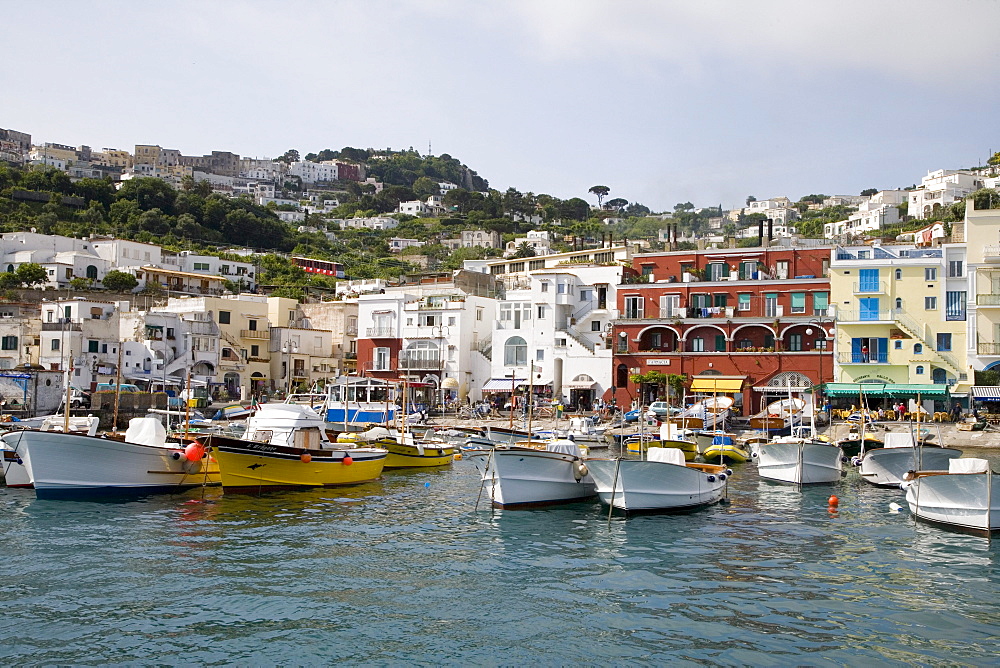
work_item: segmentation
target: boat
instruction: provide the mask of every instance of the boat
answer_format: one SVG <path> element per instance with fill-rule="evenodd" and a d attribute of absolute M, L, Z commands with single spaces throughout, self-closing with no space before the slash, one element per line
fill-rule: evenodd
<path fill-rule="evenodd" d="M 416 439 L 412 431 L 396 432 L 384 427 L 373 427 L 363 432 L 343 432 L 336 437 L 336 442 L 342 444 L 364 445 L 371 447 L 382 448 L 388 451 L 384 464 L 385 468 L 405 468 L 447 466 L 453 462 L 455 450 L 454 445 L 442 439 Z"/>
<path fill-rule="evenodd" d="M 843 450 L 845 456 L 852 457 L 859 455 L 861 452 L 883 447 L 885 442 L 872 433 L 862 430 L 857 432 L 853 426 L 851 430 L 846 437 L 837 441 L 837 445 Z"/>
<path fill-rule="evenodd" d="M 5 448 L 5 468 L 14 478 L 15 485 L 34 487 L 37 497 L 49 499 L 139 493 L 175 492 L 219 482 L 219 477 L 210 472 L 210 458 L 200 444 L 183 445 L 167 443 L 165 427 L 155 418 L 133 418 L 121 439 L 59 431 L 24 430 L 8 432 L 0 436 Z M 14 462 L 23 468 L 23 473 L 7 465 L 11 455 L 17 456 Z"/>
<path fill-rule="evenodd" d="M 245 438 L 235 438 L 212 433 L 199 441 L 213 452 L 220 465 L 222 486 L 225 492 L 255 492 L 282 489 L 310 488 L 356 484 L 375 480 L 381 475 L 388 451 L 382 448 L 369 447 L 349 448 L 331 441 L 325 430 L 323 417 L 308 406 L 297 404 L 265 404 L 248 420 Z"/>
<path fill-rule="evenodd" d="M 978 533 L 989 533 L 1000 531 L 1000 482 L 990 468 L 988 460 L 979 458 L 949 459 L 947 471 L 910 471 L 902 484 L 910 510 L 918 519 L 947 528 Z"/>
<path fill-rule="evenodd" d="M 764 410 L 757 414 L 750 417 L 749 422 L 749 428 L 773 435 L 790 435 L 792 430 L 802 424 L 806 403 L 802 398 L 785 398 L 768 404 Z"/>
<path fill-rule="evenodd" d="M 233 420 L 244 419 L 252 415 L 255 409 L 253 406 L 244 406 L 238 403 L 228 405 L 221 408 L 213 415 L 212 419 L 217 421 L 226 420 Z"/>
<path fill-rule="evenodd" d="M 721 436 L 716 436 L 712 444 L 705 448 L 702 454 L 706 461 L 710 461 L 718 460 L 721 465 L 727 462 L 743 463 L 750 459 L 750 454 L 749 450 L 740 445 L 731 435 L 725 435 Z"/>
<path fill-rule="evenodd" d="M 806 436 L 778 436 L 767 442 L 757 444 L 757 458 L 758 472 L 761 478 L 774 481 L 801 485 L 805 484 L 828 483 L 840 480 L 842 476 L 843 452 L 836 444 Z"/>
<path fill-rule="evenodd" d="M 399 408 L 395 403 L 395 384 L 385 380 L 374 378 L 347 377 L 327 385 L 324 420 L 345 431 L 362 430 L 373 424 L 390 424 L 396 419 Z"/>
<path fill-rule="evenodd" d="M 99 418 L 94 416 L 82 417 L 51 415 L 42 418 L 38 424 L 37 430 L 43 431 L 64 432 L 95 436 L 99 426 Z M 9 487 L 33 488 L 33 481 L 19 454 L 8 446 L 6 441 L 0 441 L 0 451 L 2 451 L 4 462 L 4 482 Z"/>
<path fill-rule="evenodd" d="M 725 494 L 727 477 L 732 473 L 725 466 L 684 461 L 684 453 L 675 448 L 649 448 L 645 460 L 625 459 L 588 459 L 587 465 L 596 485 L 597 495 L 603 504 L 625 512 L 691 510 L 713 504 L 721 500 Z"/>
<path fill-rule="evenodd" d="M 721 396 L 713 396 L 697 402 L 680 413 L 675 419 L 678 419 L 689 428 L 711 430 L 724 428 L 725 422 L 729 416 L 733 401 L 731 397 Z"/>
<path fill-rule="evenodd" d="M 891 487 L 898 487 L 903 483 L 907 472 L 916 470 L 927 471 L 931 470 L 948 471 L 950 461 L 960 457 L 962 453 L 959 449 L 915 443 L 913 436 L 910 432 L 889 432 L 884 435 L 884 447 L 863 451 L 862 455 L 856 459 L 862 479 L 876 486 Z"/>
<path fill-rule="evenodd" d="M 555 439 L 543 443 L 530 441 L 515 445 L 499 446 L 485 450 L 470 451 L 469 455 L 482 475 L 482 490 L 488 493 L 494 507 L 509 509 L 527 508 L 583 501 L 593 498 L 596 493 L 594 482 L 583 459 L 584 453 L 575 442 L 567 439 Z"/>

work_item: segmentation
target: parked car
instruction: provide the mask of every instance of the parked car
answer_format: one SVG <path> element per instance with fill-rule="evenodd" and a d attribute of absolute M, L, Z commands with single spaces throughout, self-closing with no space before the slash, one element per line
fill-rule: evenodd
<path fill-rule="evenodd" d="M 663 420 L 672 415 L 679 413 L 680 409 L 670 406 L 667 402 L 660 401 L 651 403 L 647 410 L 647 417 Z"/>
<path fill-rule="evenodd" d="M 133 384 L 121 383 L 119 388 L 120 393 L 138 393 L 142 392 L 139 387 Z M 99 383 L 97 386 L 97 392 L 116 392 L 116 385 L 113 383 Z"/>
<path fill-rule="evenodd" d="M 70 387 L 70 406 L 73 408 L 90 408 L 90 393 L 75 387 Z"/>

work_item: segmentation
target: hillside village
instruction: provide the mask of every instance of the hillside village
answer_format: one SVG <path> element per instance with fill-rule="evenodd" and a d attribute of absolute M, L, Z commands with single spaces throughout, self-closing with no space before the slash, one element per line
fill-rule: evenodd
<path fill-rule="evenodd" d="M 1000 361 L 1000 168 L 935 169 L 906 189 L 870 189 L 859 195 L 753 198 L 734 211 L 682 203 L 660 214 L 596 185 L 585 194 L 598 202 L 490 189 L 486 180 L 451 156 L 350 148 L 301 156 L 294 149 L 275 159 L 246 158 L 223 150 L 192 157 L 155 145 L 136 145 L 132 151 L 33 142 L 28 133 L 0 129 L 0 290 L 0 393 L 14 401 L 24 389 L 14 378 L 34 370 L 70 371 L 73 385 L 90 390 L 119 378 L 151 391 L 175 391 L 191 378 L 218 400 L 247 401 L 315 388 L 345 375 L 409 380 L 427 406 L 485 400 L 503 404 L 526 392 L 585 411 L 609 401 L 622 406 L 693 394 L 727 393 L 745 416 L 777 397 L 808 392 L 819 384 L 830 401 L 851 404 L 846 384 L 869 382 L 887 397 L 908 386 L 948 410 L 954 402 L 999 399 L 996 370 Z"/>

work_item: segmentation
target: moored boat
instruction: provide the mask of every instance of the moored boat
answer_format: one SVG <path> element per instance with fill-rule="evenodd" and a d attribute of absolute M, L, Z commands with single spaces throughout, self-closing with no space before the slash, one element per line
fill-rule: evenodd
<path fill-rule="evenodd" d="M 902 484 L 910 510 L 918 519 L 948 528 L 979 533 L 988 533 L 1000 531 L 1000 481 L 992 471 L 987 460 L 978 458 L 949 459 L 947 471 L 910 471 Z"/>
<path fill-rule="evenodd" d="M 618 459 L 588 459 L 587 464 L 595 483 L 598 496 L 603 504 L 625 512 L 674 511 L 691 510 L 713 504 L 721 500 L 725 493 L 727 476 L 732 473 L 725 466 L 685 462 L 682 452 L 674 448 L 650 448 L 646 460 Z"/>
<path fill-rule="evenodd" d="M 508 509 L 527 508 L 582 501 L 592 498 L 596 494 L 593 480 L 583 459 L 584 453 L 575 442 L 567 439 L 557 439 L 543 443 L 530 442 L 530 445 L 511 445 L 470 452 L 470 457 L 481 473 L 483 491 L 487 492 L 494 506 Z"/>
<path fill-rule="evenodd" d="M 729 435 L 717 436 L 710 445 L 703 450 L 702 454 L 706 461 L 713 462 L 717 459 L 720 464 L 725 464 L 726 462 L 745 463 L 750 457 L 750 452 L 735 441 L 733 437 Z"/>
<path fill-rule="evenodd" d="M 928 471 L 947 471 L 951 460 L 959 458 L 963 454 L 961 450 L 933 445 L 915 444 L 912 435 L 907 432 L 892 432 L 884 434 L 884 447 L 865 451 L 858 462 L 859 473 L 863 480 L 877 486 L 892 487 L 899 487 L 909 471 L 919 470 Z"/>
<path fill-rule="evenodd" d="M 768 404 L 764 410 L 748 419 L 750 428 L 773 435 L 789 435 L 794 429 L 802 424 L 806 402 L 800 398 L 786 398 Z"/>
<path fill-rule="evenodd" d="M 827 441 L 797 436 L 779 436 L 766 443 L 757 444 L 757 456 L 758 472 L 761 478 L 778 482 L 797 484 L 807 484 L 826 483 L 838 481 L 842 476 L 843 454 L 839 447 Z"/>
<path fill-rule="evenodd" d="M 210 448 L 219 462 L 223 489 L 227 492 L 250 492 L 357 484 L 374 480 L 381 476 L 388 450 L 372 447 L 350 448 L 334 444 L 325 433 L 323 417 L 307 406 L 294 404 L 265 404 L 249 419 L 245 438 L 239 439 L 213 434 L 201 441 Z"/>
<path fill-rule="evenodd" d="M 454 458 L 455 449 L 453 444 L 439 439 L 432 440 L 415 438 L 413 432 L 393 433 L 393 431 L 383 427 L 374 427 L 364 432 L 346 432 L 338 435 L 336 442 L 342 444 L 365 445 L 371 447 L 383 448 L 388 451 L 385 462 L 385 468 L 400 468 L 433 467 L 450 465 Z"/>

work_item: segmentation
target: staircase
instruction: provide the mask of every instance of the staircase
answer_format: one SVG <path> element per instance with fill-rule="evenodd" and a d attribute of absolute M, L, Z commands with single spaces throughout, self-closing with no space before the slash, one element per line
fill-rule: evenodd
<path fill-rule="evenodd" d="M 939 361 L 938 365 L 950 369 L 957 379 L 964 380 L 967 376 L 966 370 L 962 369 L 957 359 L 947 352 L 936 350 L 936 342 L 929 341 L 923 334 L 923 327 L 917 323 L 900 310 L 892 310 L 893 318 L 896 323 L 909 334 L 923 343 L 925 351 L 929 352 L 938 357 Z"/>
<path fill-rule="evenodd" d="M 580 336 L 567 326 L 566 326 L 557 330 L 559 333 L 563 333 L 575 341 L 592 355 L 594 354 L 594 345 L 586 341 Z"/>

